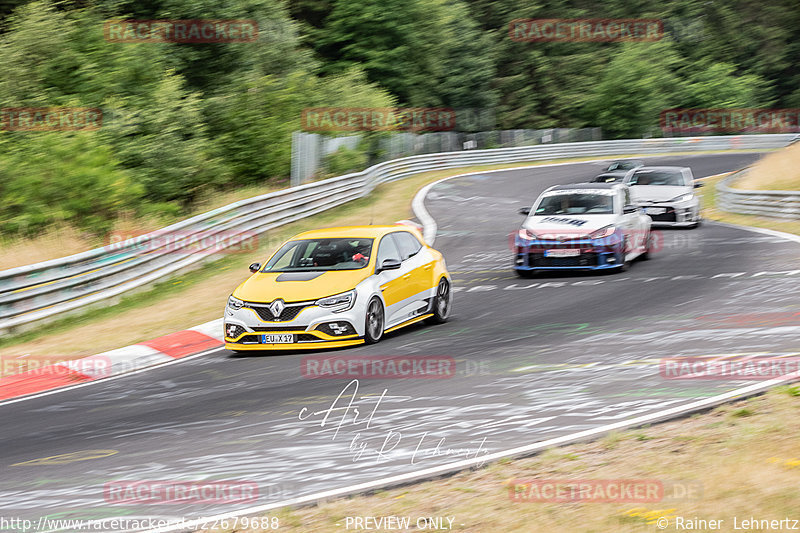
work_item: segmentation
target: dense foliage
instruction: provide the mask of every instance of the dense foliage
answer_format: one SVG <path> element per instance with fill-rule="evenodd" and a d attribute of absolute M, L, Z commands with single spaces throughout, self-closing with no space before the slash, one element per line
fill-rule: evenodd
<path fill-rule="evenodd" d="M 299 129 L 302 108 L 323 106 L 491 108 L 499 129 L 600 126 L 606 138 L 658 135 L 659 111 L 671 107 L 800 107 L 800 13 L 795 0 L 768 0 L 758 3 L 724 0 L 570 2 L 555 0 L 292 0 L 285 4 L 276 0 L 12 0 L 0 3 L 0 107 L 87 107 L 103 109 L 102 129 L 83 132 L 0 131 L 0 233 L 33 234 L 54 223 L 67 223 L 97 234 L 107 231 L 121 213 L 176 213 L 190 208 L 199 196 L 221 189 L 285 179 L 289 173 L 291 132 Z M 508 34 L 509 21 L 522 18 L 658 18 L 665 21 L 669 36 L 655 43 L 537 43 L 512 41 Z M 119 19 L 255 19 L 260 29 L 258 42 L 202 44 L 109 42 L 103 35 L 103 21 Z M 365 164 L 365 154 L 344 150 L 326 159 L 328 172 L 344 172 Z"/>

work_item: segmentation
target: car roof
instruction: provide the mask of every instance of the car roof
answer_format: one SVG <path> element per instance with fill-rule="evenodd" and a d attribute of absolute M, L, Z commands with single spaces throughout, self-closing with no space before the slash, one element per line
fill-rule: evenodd
<path fill-rule="evenodd" d="M 394 231 L 403 230 L 419 235 L 415 228 L 405 225 L 364 225 L 362 226 L 343 226 L 317 229 L 304 232 L 296 235 L 290 239 L 294 240 L 316 238 L 347 238 L 351 237 L 360 238 L 377 238 Z"/>
<path fill-rule="evenodd" d="M 690 168 L 683 166 L 645 166 L 632 170 L 635 172 L 640 172 L 644 170 L 682 170 Z"/>
<path fill-rule="evenodd" d="M 553 186 L 547 189 L 547 191 L 569 190 L 582 189 L 590 189 L 605 190 L 625 187 L 620 183 L 587 182 L 589 183 L 577 183 L 558 185 Z"/>

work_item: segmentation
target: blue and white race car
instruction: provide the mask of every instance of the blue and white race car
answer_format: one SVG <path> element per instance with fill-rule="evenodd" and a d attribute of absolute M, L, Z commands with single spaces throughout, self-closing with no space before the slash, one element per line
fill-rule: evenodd
<path fill-rule="evenodd" d="M 653 246 L 653 240 L 650 233 L 651 219 L 638 207 L 631 203 L 630 190 L 626 185 L 618 183 L 580 183 L 553 186 L 542 193 L 532 208 L 522 208 L 519 213 L 528 215 L 515 237 L 515 272 L 522 277 L 528 277 L 537 271 L 548 270 L 594 270 L 611 269 L 624 270 L 634 258 L 646 259 Z"/>

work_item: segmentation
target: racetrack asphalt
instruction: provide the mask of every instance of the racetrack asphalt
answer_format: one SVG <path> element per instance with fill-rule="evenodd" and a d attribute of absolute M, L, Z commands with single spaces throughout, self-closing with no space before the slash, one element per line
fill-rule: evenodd
<path fill-rule="evenodd" d="M 259 483 L 259 503 L 268 503 L 486 454 L 678 406 L 753 382 L 725 380 L 669 380 L 659 374 L 659 357 L 796 354 L 800 332 L 800 243 L 709 222 L 696 229 L 663 229 L 660 248 L 649 261 L 636 261 L 627 272 L 615 274 L 549 274 L 533 279 L 518 279 L 512 271 L 508 235 L 519 227 L 518 207 L 529 206 L 541 191 L 552 184 L 585 181 L 600 172 L 602 163 L 592 162 L 472 175 L 448 180 L 433 186 L 424 204 L 439 226 L 435 247 L 444 253 L 456 288 L 452 320 L 439 326 L 414 325 L 387 336 L 380 344 L 317 354 L 371 356 L 442 356 L 456 359 L 457 374 L 447 379 L 362 379 L 346 388 L 350 379 L 305 379 L 300 370 L 304 352 L 232 356 L 223 349 L 145 372 L 0 407 L 0 515 L 7 517 L 96 519 L 105 517 L 190 518 L 248 507 L 253 503 L 121 504 L 104 500 L 104 484 L 124 480 L 227 480 Z M 690 166 L 697 178 L 735 169 L 756 161 L 758 153 L 647 157 L 647 164 Z M 323 428 L 323 413 L 341 393 L 340 408 L 354 398 L 351 410 L 333 412 Z M 230 289 L 221 288 L 220 308 Z"/>

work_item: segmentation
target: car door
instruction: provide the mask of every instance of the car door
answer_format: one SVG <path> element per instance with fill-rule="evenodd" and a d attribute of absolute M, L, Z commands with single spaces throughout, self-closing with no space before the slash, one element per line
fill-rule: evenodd
<path fill-rule="evenodd" d="M 637 254 L 642 245 L 639 241 L 641 241 L 643 237 L 638 230 L 640 225 L 639 222 L 640 213 L 638 207 L 635 211 L 626 213 L 626 207 L 632 206 L 632 200 L 629 188 L 625 187 L 620 189 L 617 200 L 620 205 L 620 221 L 619 226 L 621 227 L 627 241 L 626 252 L 626 256 L 632 254 Z"/>
<path fill-rule="evenodd" d="M 426 247 L 411 233 L 407 231 L 400 231 L 392 233 L 403 258 L 403 262 L 407 264 L 408 272 L 403 278 L 406 282 L 407 291 L 406 295 L 407 299 L 401 312 L 409 319 L 425 312 L 429 306 L 430 289 L 433 287 L 434 259 Z"/>
<path fill-rule="evenodd" d="M 386 259 L 393 259 L 401 262 L 399 269 L 391 270 L 382 270 L 377 273 L 378 282 L 385 303 L 385 328 L 391 327 L 400 321 L 401 315 L 400 311 L 407 294 L 407 276 L 409 272 L 409 264 L 402 261 L 402 256 L 394 239 L 390 233 L 382 237 L 378 246 L 378 252 L 376 262 L 376 270 L 380 267 Z"/>
<path fill-rule="evenodd" d="M 630 248 L 629 253 L 634 253 L 638 255 L 645 252 L 647 248 L 647 242 L 649 237 L 651 221 L 650 217 L 644 213 L 642 207 L 638 206 L 636 212 L 626 215 L 630 217 L 630 230 L 629 237 Z M 630 189 L 625 189 L 623 194 L 626 201 L 631 202 Z"/>

